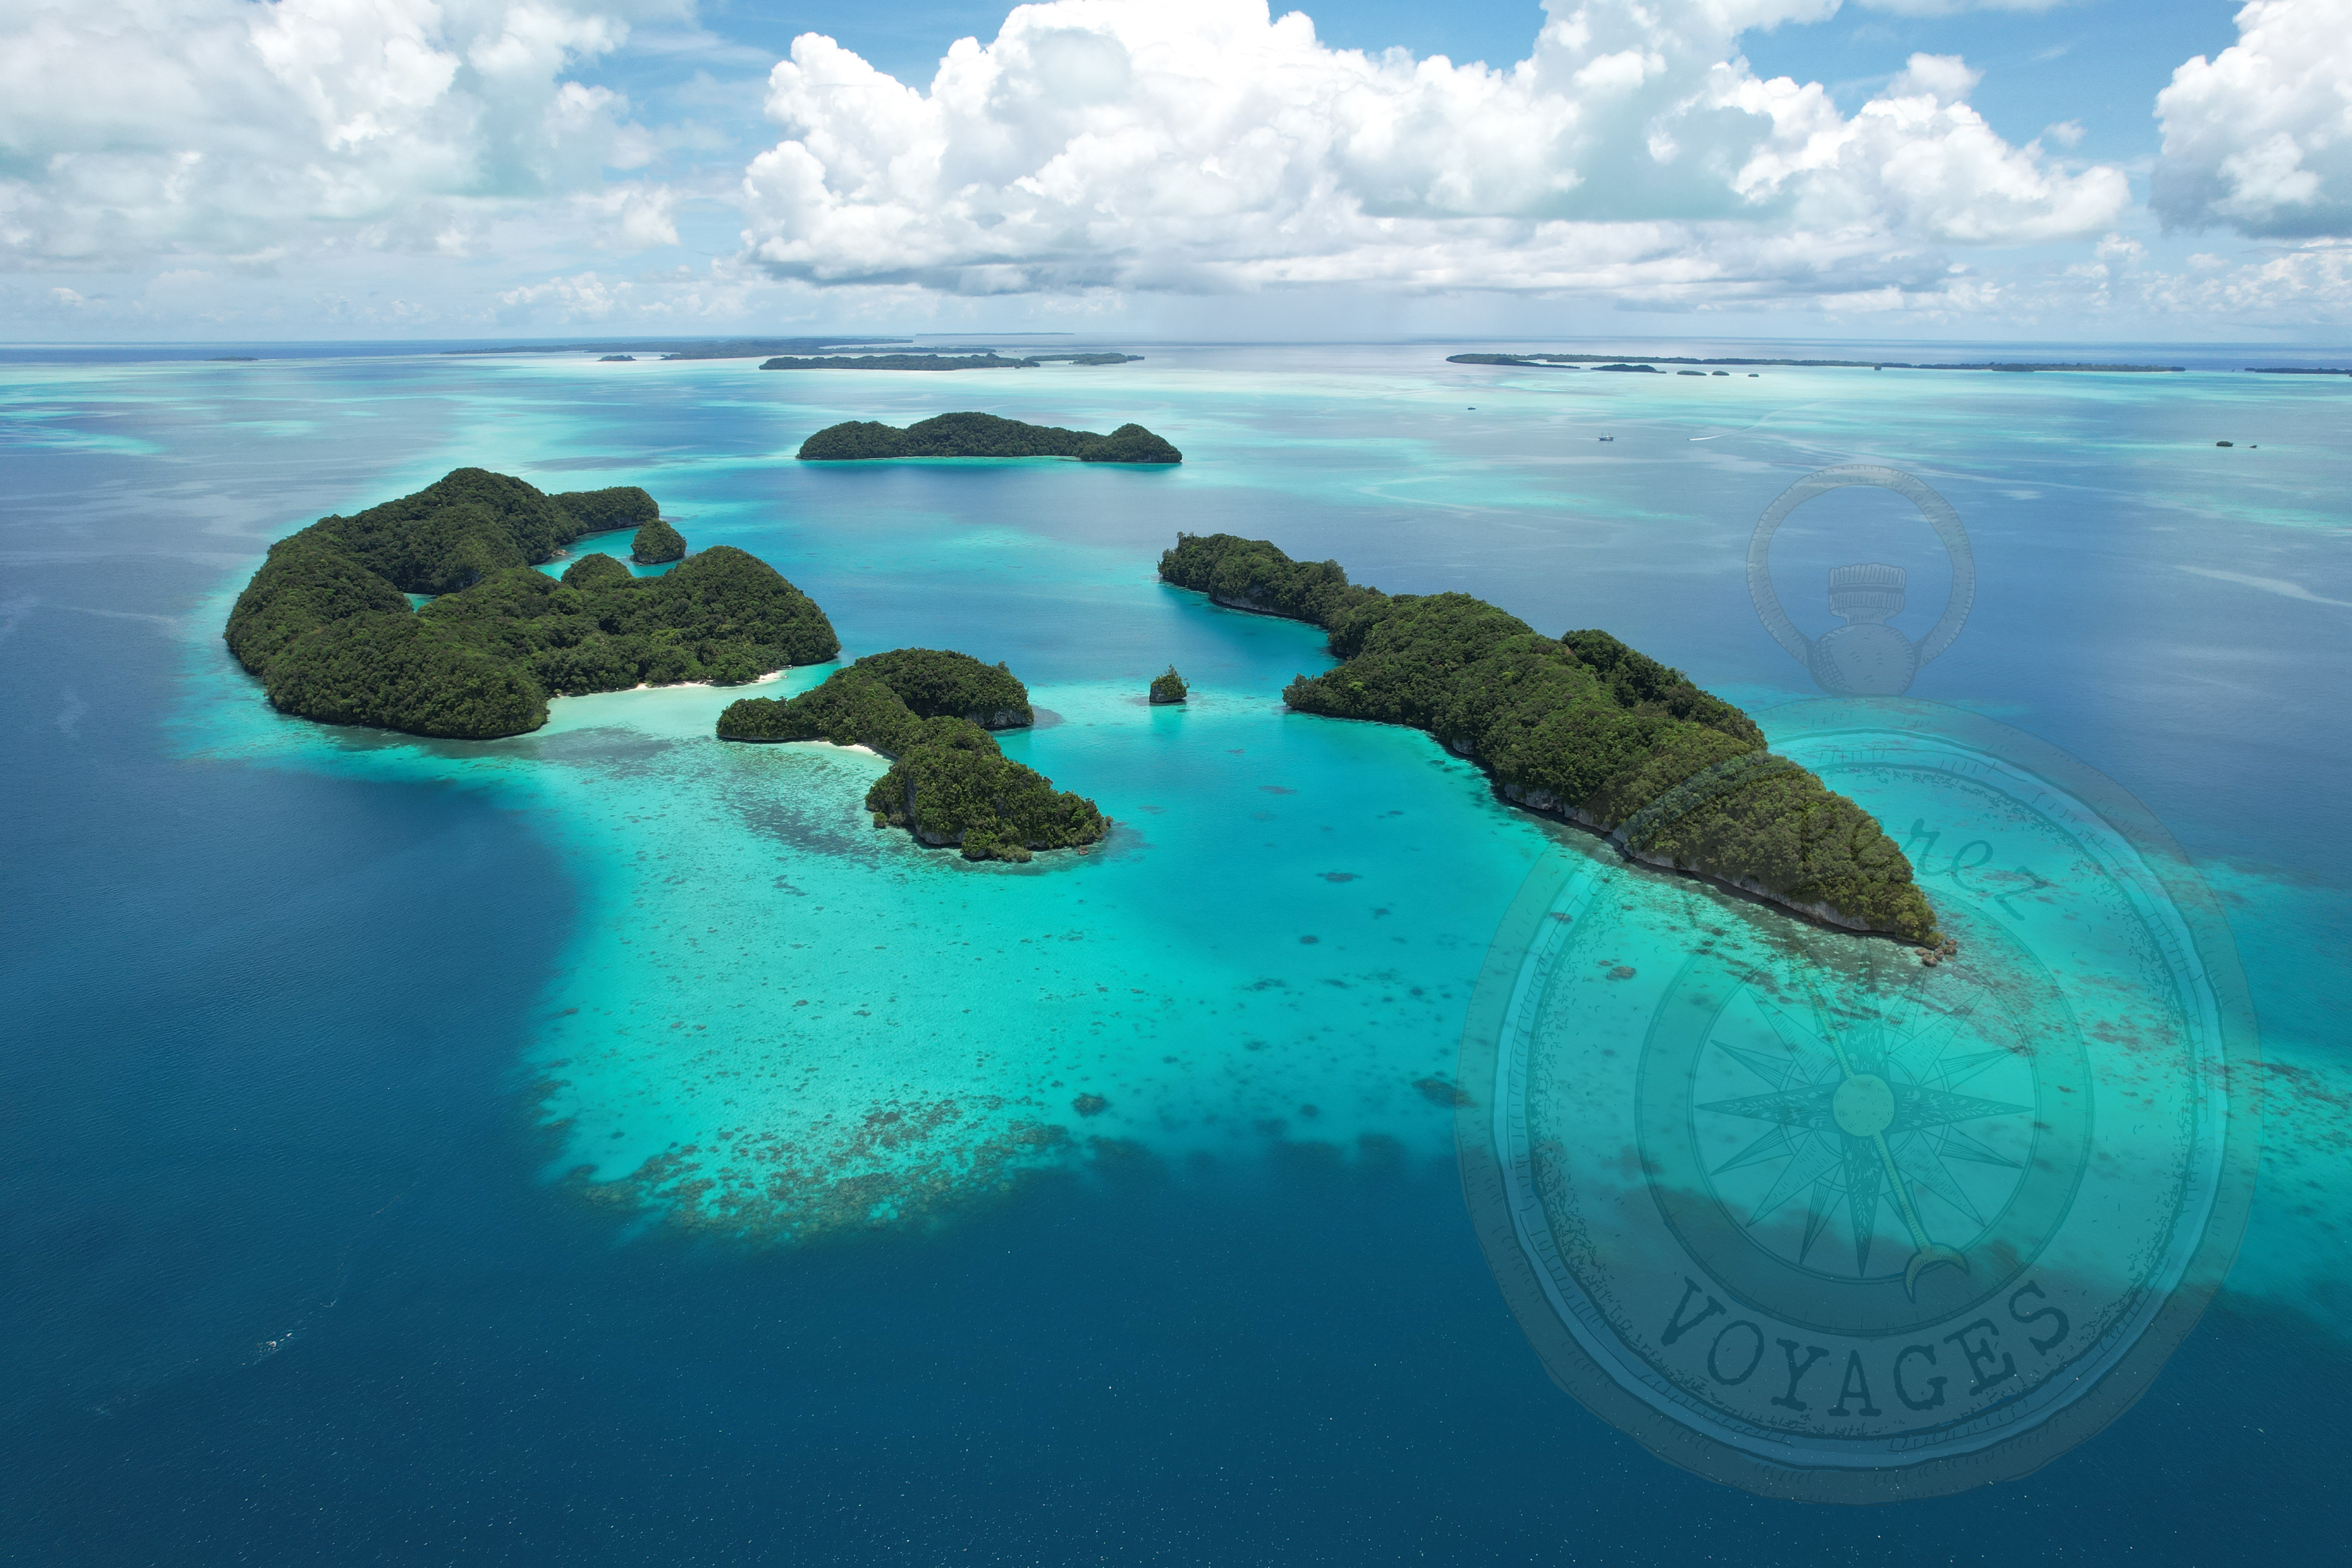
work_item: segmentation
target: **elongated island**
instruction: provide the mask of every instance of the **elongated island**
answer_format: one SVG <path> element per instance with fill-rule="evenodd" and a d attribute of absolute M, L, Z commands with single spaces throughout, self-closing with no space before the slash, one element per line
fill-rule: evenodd
<path fill-rule="evenodd" d="M 1933 945 L 1942 937 L 1906 856 L 1873 816 L 1797 764 L 1770 755 L 1760 730 L 1740 710 L 1600 630 L 1545 637 L 1508 613 L 1467 595 L 1392 595 L 1351 583 L 1336 562 L 1297 563 L 1271 543 L 1226 534 L 1182 535 L 1159 563 L 1161 578 L 1229 607 L 1306 621 L 1325 628 L 1338 668 L 1292 681 L 1283 698 L 1297 711 L 1413 726 L 1487 769 L 1503 798 L 1609 834 L 1624 853 L 1647 864 L 1707 878 L 1832 925 Z"/>
<path fill-rule="evenodd" d="M 431 737 L 491 739 L 526 732 L 545 723 L 551 697 L 690 681 L 739 684 L 788 666 L 821 662 L 837 656 L 840 643 L 822 609 L 763 561 L 729 546 L 691 554 L 660 577 L 638 578 L 608 554 L 585 555 L 557 579 L 535 569 L 585 534 L 636 528 L 638 546 L 686 548 L 644 489 L 626 487 L 550 496 L 517 478 L 463 468 L 422 490 L 349 517 L 331 516 L 278 542 L 236 602 L 224 633 L 231 650 L 279 710 L 328 723 L 368 725 Z M 409 594 L 436 595 L 412 610 Z"/>
<path fill-rule="evenodd" d="M 1138 424 L 1125 424 L 1107 436 L 1092 432 L 1029 424 L 977 412 L 958 412 L 933 416 L 903 428 L 869 421 L 851 421 L 829 426 L 807 437 L 796 455 L 803 461 L 860 461 L 915 458 L 1062 458 L 1084 462 L 1149 465 L 1181 463 L 1181 451 Z"/>
<path fill-rule="evenodd" d="M 747 698 L 730 704 L 716 722 L 719 739 L 750 742 L 817 741 L 866 748 L 890 759 L 891 769 L 871 787 L 866 803 L 877 826 L 903 826 L 923 844 L 958 847 L 966 859 L 1028 862 L 1036 851 L 1088 846 L 1103 837 L 1109 825 L 1090 799 L 1056 788 L 1042 774 L 1004 756 L 991 731 L 1027 727 L 1035 721 L 1025 687 L 1003 663 L 992 666 L 957 651 L 907 648 L 862 658 L 814 689 L 790 700 Z"/>

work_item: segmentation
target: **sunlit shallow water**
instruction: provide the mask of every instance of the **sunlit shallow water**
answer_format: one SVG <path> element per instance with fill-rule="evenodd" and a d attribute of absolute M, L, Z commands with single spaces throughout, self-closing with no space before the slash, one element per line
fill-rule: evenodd
<path fill-rule="evenodd" d="M 1286 715 L 1281 684 L 1326 662 L 1312 629 L 1229 613 L 1155 583 L 1152 563 L 1179 530 L 1262 535 L 1398 592 L 1466 588 L 1553 630 L 1601 625 L 1762 714 L 1812 689 L 1758 625 L 1739 571 L 1756 515 L 1793 478 L 1827 462 L 1884 461 L 1920 474 L 1954 501 L 1977 543 L 1979 600 L 1967 632 L 1912 695 L 1993 716 L 2074 752 L 2155 809 L 2225 903 L 2263 1028 L 2265 1169 L 2232 1291 L 2328 1326 L 2342 1283 L 2347 851 L 2340 824 L 2345 567 L 2340 387 L 2214 372 L 2144 380 L 1778 371 L 1738 381 L 1464 371 L 1432 351 L 1153 351 L 1142 364 L 970 379 L 761 374 L 747 364 L 409 361 L 10 372 L 5 436 L 35 504 L 5 545 L 30 588 L 7 608 L 34 678 L 13 691 L 27 778 L 58 776 L 101 739 L 155 781 L 121 802 L 198 846 L 215 826 L 169 814 L 200 780 L 298 814 L 355 789 L 401 805 L 389 840 L 322 827 L 315 891 L 242 884 L 228 862 L 166 886 L 73 826 L 88 808 L 33 795 L 16 874 L 77 891 L 15 945 L 17 981 L 65 1064 L 170 1016 L 250 1019 L 264 991 L 303 999 L 306 1064 L 380 1026 L 418 1058 L 480 1062 L 512 1170 L 616 1246 L 671 1232 L 765 1256 L 845 1232 L 918 1239 L 987 1224 L 990 1202 L 1066 1171 L 1109 1178 L 1142 1161 L 1205 1185 L 1308 1150 L 1353 1170 L 1444 1167 L 1463 1013 L 1496 921 L 1538 863 L 1606 850 L 1493 800 L 1476 770 L 1410 732 Z M 821 746 L 722 746 L 709 727 L 730 693 L 692 688 L 560 700 L 545 731 L 483 746 L 329 731 L 272 715 L 216 641 L 226 606 L 271 538 L 471 463 L 519 472 L 549 489 L 642 482 L 697 546 L 731 542 L 768 558 L 828 609 L 853 656 L 912 643 L 1009 660 L 1053 719 L 1006 747 L 1118 819 L 1092 854 L 976 867 L 869 826 L 860 804 L 879 760 Z M 818 425 L 970 407 L 1099 429 L 1132 417 L 1186 448 L 1183 468 L 1145 474 L 1038 462 L 807 468 L 788 455 Z M 1940 607 L 1946 574 L 1931 534 L 1894 506 L 1842 495 L 1809 506 L 1775 543 L 1774 572 L 1799 623 L 1822 630 L 1821 572 L 1856 560 L 1906 566 L 1914 635 Z M 474 970 L 325 984 L 311 971 L 476 915 L 435 906 L 438 885 L 483 900 L 490 840 L 434 834 L 480 811 L 545 867 L 481 910 Z M 336 1277 L 331 1246 L 318 1279 L 183 1316 L 194 1363 L 320 1319 Z M 247 992 L 205 994 L 243 955 L 210 946 L 203 913 L 283 903 L 318 915 Z M 151 905 L 182 909 L 154 973 L 189 976 L 116 1019 L 100 940 Z M 1686 957 L 1692 884 L 1641 871 L 1623 881 L 1654 915 L 1639 947 L 1603 955 L 1651 983 Z M 270 1184 L 236 1152 L 251 1096 L 202 1102 L 226 1140 L 207 1182 Z M 1185 710 L 1150 710 L 1142 685 L 1172 660 L 1196 686 Z M 1920 802 L 1848 785 L 1905 837 Z M 97 652 L 137 636 L 159 650 L 110 674 Z M 401 1202 L 397 1180 L 351 1202 L 352 1225 Z M 296 1185 L 343 1144 L 268 1167 Z"/>

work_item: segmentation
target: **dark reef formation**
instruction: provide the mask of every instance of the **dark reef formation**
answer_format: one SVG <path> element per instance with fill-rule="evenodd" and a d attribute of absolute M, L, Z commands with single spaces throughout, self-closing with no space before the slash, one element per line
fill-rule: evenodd
<path fill-rule="evenodd" d="M 682 560 L 688 549 L 684 538 L 666 521 L 656 517 L 646 522 L 636 530 L 632 541 L 632 559 L 641 564 L 658 564 Z"/>
<path fill-rule="evenodd" d="M 652 498 L 635 486 L 550 496 L 512 477 L 466 468 L 415 493 L 350 517 L 331 516 L 278 542 L 236 602 L 224 634 L 231 650 L 280 710 L 326 722 L 370 725 L 428 736 L 486 739 L 522 733 L 544 723 L 550 697 L 692 680 L 738 684 L 788 665 L 821 662 L 838 654 L 838 640 L 822 611 L 764 562 L 729 546 L 710 549 L 658 578 L 638 579 L 608 555 L 585 556 L 558 581 L 534 569 L 583 534 L 643 525 L 658 518 Z M 407 594 L 438 595 L 412 612 Z"/>
<path fill-rule="evenodd" d="M 1188 700 L 1189 685 L 1171 664 L 1163 674 L 1151 679 L 1149 689 L 1149 700 L 1153 705 L 1182 704 Z"/>
<path fill-rule="evenodd" d="M 1350 584 L 1338 563 L 1294 562 L 1269 542 L 1223 535 L 1184 535 L 1160 560 L 1161 577 L 1232 607 L 1308 621 L 1326 629 L 1339 668 L 1292 681 L 1283 697 L 1297 711 L 1414 726 L 1488 769 L 1504 798 L 1607 832 L 1627 854 L 1650 864 L 1707 877 L 1830 923 L 1929 943 L 1941 938 L 1902 849 L 1854 803 L 1828 790 L 1811 773 L 1769 753 L 1761 731 L 1744 713 L 1603 632 L 1590 629 L 1547 638 L 1510 614 L 1466 595 L 1393 595 Z"/>
<path fill-rule="evenodd" d="M 797 453 L 800 460 L 849 461 L 914 458 L 1065 458 L 1090 463 L 1171 464 L 1182 461 L 1182 453 L 1160 437 L 1134 423 L 1120 426 L 1107 437 L 1093 432 L 1033 425 L 975 412 L 943 414 L 902 428 L 868 421 L 851 421 L 827 427 L 808 437 Z"/>
<path fill-rule="evenodd" d="M 1078 847 L 1101 839 L 1109 825 L 1089 799 L 1059 790 L 1035 771 L 1004 757 L 989 731 L 1025 727 L 1034 721 L 1025 688 L 1003 663 L 992 666 L 955 651 L 909 648 L 863 658 L 809 691 L 789 700 L 744 699 L 729 705 L 716 723 L 719 739 L 756 742 L 824 741 L 839 745 L 863 745 L 891 760 L 893 766 L 870 790 L 866 803 L 877 826 L 903 826 L 927 845 L 959 847 L 965 858 L 1027 861 L 1035 850 Z"/>

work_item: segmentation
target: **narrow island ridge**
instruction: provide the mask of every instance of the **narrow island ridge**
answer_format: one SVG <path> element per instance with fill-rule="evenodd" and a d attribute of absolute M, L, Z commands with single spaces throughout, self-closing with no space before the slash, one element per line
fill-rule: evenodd
<path fill-rule="evenodd" d="M 1025 688 L 1003 663 L 992 666 L 954 650 L 907 648 L 862 658 L 809 691 L 787 700 L 747 698 L 729 705 L 716 722 L 719 739 L 751 742 L 820 741 L 876 751 L 893 764 L 866 797 L 876 827 L 903 826 L 925 845 L 958 847 L 965 859 L 1025 862 L 1037 851 L 1088 846 L 1103 837 L 1109 825 L 1092 801 L 1055 787 L 1043 774 L 1003 756 L 990 731 L 1028 727 L 1035 719 Z"/>
<path fill-rule="evenodd" d="M 1706 878 L 1830 924 L 1931 946 L 1943 940 L 1906 856 L 1873 816 L 1797 764 L 1771 755 L 1752 719 L 1671 670 L 1597 629 L 1545 637 L 1508 613 L 1467 595 L 1392 595 L 1350 583 L 1337 563 L 1297 563 L 1269 542 L 1226 535 L 1182 535 L 1160 562 L 1160 577 L 1230 607 L 1307 621 L 1325 628 L 1338 668 L 1292 681 L 1283 698 L 1297 711 L 1413 726 L 1487 769 L 1504 799 L 1607 833 L 1625 855 L 1654 866 Z"/>
<path fill-rule="evenodd" d="M 1034 425 L 976 412 L 942 414 L 902 428 L 869 421 L 848 421 L 822 429 L 806 439 L 796 455 L 803 461 L 861 461 L 916 458 L 1059 458 L 1085 462 L 1148 465 L 1181 463 L 1183 455 L 1173 446 L 1139 425 L 1125 424 L 1105 437 L 1094 432 Z"/>

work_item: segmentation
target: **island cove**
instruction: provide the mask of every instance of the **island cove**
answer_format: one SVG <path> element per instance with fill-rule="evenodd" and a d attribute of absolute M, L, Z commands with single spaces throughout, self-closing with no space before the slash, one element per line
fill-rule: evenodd
<path fill-rule="evenodd" d="M 1036 850 L 1087 847 L 1102 838 L 1109 824 L 1092 801 L 1055 787 L 1039 773 L 1003 756 L 990 731 L 1028 727 L 1035 719 L 1024 685 L 1003 665 L 990 666 L 959 652 L 909 647 L 862 658 L 807 692 L 788 700 L 749 698 L 731 703 L 717 720 L 721 740 L 757 742 L 817 741 L 866 748 L 889 759 L 893 766 L 869 790 L 866 802 L 876 826 L 904 826 L 925 844 L 959 847 L 965 858 L 1028 861 Z"/>
<path fill-rule="evenodd" d="M 640 559 L 677 560 L 686 546 L 645 490 L 633 487 L 550 496 L 517 478 L 461 468 L 423 490 L 349 517 L 330 516 L 277 543 L 236 603 L 224 634 L 231 650 L 279 710 L 325 722 L 369 725 L 431 737 L 492 740 L 540 728 L 551 697 L 694 681 L 730 684 L 837 657 L 840 641 L 822 610 L 771 566 L 740 550 L 721 546 L 698 553 L 659 577 L 638 578 L 608 554 L 583 556 L 558 581 L 537 570 L 581 536 L 634 527 Z M 408 595 L 435 595 L 412 610 Z"/>
<path fill-rule="evenodd" d="M 1122 425 L 1107 437 L 1094 432 L 1029 424 L 977 412 L 957 412 L 937 416 L 901 428 L 872 421 L 848 421 L 817 431 L 804 441 L 796 455 L 803 461 L 858 461 L 919 458 L 1067 458 L 1092 463 L 1160 465 L 1181 463 L 1183 455 L 1175 447 L 1138 424 Z"/>
<path fill-rule="evenodd" d="M 1603 632 L 1587 629 L 1548 638 L 1507 612 L 1466 595 L 1393 595 L 1350 583 L 1337 563 L 1297 563 L 1269 542 L 1224 534 L 1182 535 L 1159 563 L 1161 579 L 1232 608 L 1309 622 L 1325 629 L 1338 668 L 1291 681 L 1283 700 L 1297 712 L 1412 726 L 1485 768 L 1503 799 L 1606 833 L 1625 855 L 1652 866 L 1706 878 L 1828 924 L 1931 946 L 1944 941 L 1906 857 L 1870 815 L 1802 768 L 1769 753 L 1762 732 L 1746 714 Z"/>

